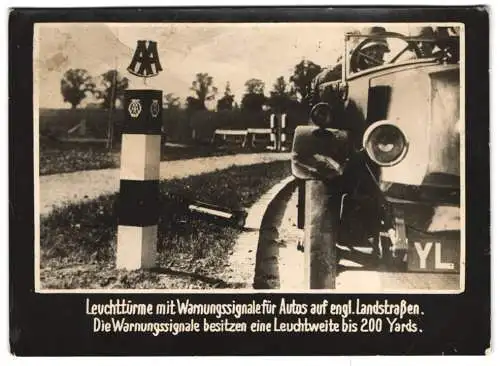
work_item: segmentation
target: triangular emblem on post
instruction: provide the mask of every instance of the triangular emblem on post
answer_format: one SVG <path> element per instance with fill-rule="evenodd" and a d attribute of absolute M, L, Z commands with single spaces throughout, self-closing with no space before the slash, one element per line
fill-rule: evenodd
<path fill-rule="evenodd" d="M 158 55 L 157 42 L 151 41 L 142 40 L 138 40 L 136 49 L 134 55 L 130 64 L 127 69 L 130 73 L 136 76 L 141 77 L 148 77 L 157 76 L 162 69 Z"/>

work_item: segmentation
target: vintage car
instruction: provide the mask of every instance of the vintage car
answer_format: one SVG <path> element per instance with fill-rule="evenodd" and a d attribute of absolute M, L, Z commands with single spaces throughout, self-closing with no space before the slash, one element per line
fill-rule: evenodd
<path fill-rule="evenodd" d="M 385 268 L 410 271 L 459 273 L 461 264 L 460 219 L 461 195 L 461 126 L 459 34 L 452 29 L 442 29 L 431 36 L 413 37 L 388 31 L 377 35 L 346 33 L 340 79 L 322 82 L 319 86 L 319 97 L 311 108 L 309 124 L 298 126 L 295 131 L 292 152 L 292 173 L 300 182 L 321 181 L 327 186 L 333 208 L 331 217 L 336 243 L 328 243 L 337 248 L 337 261 L 358 247 L 372 248 L 370 257 L 379 269 L 382 262 Z M 364 46 L 374 39 L 386 42 L 390 50 L 381 61 L 369 68 L 362 68 L 359 60 L 370 55 L 363 54 Z M 304 201 L 315 197 L 305 197 L 303 188 L 299 192 L 299 222 L 305 220 Z"/>

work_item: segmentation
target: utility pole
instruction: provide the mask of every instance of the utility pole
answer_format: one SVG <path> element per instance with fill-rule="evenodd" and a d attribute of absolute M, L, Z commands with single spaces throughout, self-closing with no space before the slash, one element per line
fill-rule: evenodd
<path fill-rule="evenodd" d="M 107 141 L 107 148 L 110 153 L 112 151 L 113 141 L 114 128 L 113 121 L 113 116 L 115 108 L 116 100 L 116 86 L 118 70 L 117 69 L 117 60 L 115 56 L 115 64 L 112 77 L 111 93 L 109 109 L 108 116 Z"/>

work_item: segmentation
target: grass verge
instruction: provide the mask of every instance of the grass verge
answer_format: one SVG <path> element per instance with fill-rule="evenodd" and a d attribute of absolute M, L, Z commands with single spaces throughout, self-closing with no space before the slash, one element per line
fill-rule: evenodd
<path fill-rule="evenodd" d="M 39 167 L 40 175 L 47 175 L 73 172 L 77 171 L 114 168 L 119 168 L 120 164 L 120 146 L 115 146 L 112 151 L 108 151 L 102 142 L 87 142 L 83 143 L 55 141 L 44 140 L 40 142 Z M 239 153 L 255 153 L 259 150 L 244 149 L 238 146 L 228 146 L 218 147 L 210 145 L 188 145 L 184 147 L 174 146 L 162 146 L 161 161 L 167 161 L 204 157 L 231 155 Z"/>
<path fill-rule="evenodd" d="M 72 205 L 54 210 L 49 216 L 42 218 L 40 225 L 40 279 L 42 288 L 80 289 L 84 288 L 105 289 L 131 288 L 208 289 L 213 288 L 238 287 L 238 284 L 228 284 L 218 279 L 217 275 L 223 272 L 235 241 L 243 229 L 191 216 L 178 202 L 171 199 L 172 195 L 181 195 L 187 199 L 198 200 L 237 210 L 249 208 L 263 194 L 280 181 L 290 175 L 290 163 L 285 161 L 231 168 L 197 176 L 161 182 L 161 213 L 158 238 L 158 268 L 154 270 L 123 271 L 114 269 L 115 259 L 117 219 L 114 213 L 118 194 L 102 196 L 92 201 Z"/>

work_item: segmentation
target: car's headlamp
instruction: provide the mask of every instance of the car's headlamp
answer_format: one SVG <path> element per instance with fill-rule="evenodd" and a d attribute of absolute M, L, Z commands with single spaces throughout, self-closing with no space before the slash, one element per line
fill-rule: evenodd
<path fill-rule="evenodd" d="M 368 127 L 363 136 L 363 146 L 369 157 L 376 163 L 381 166 L 394 166 L 404 159 L 408 150 L 409 143 L 402 130 L 392 123 L 388 121 L 378 121 Z"/>
<path fill-rule="evenodd" d="M 313 123 L 319 127 L 324 128 L 331 127 L 333 115 L 332 114 L 332 110 L 328 103 L 320 102 L 312 107 L 310 114 L 310 118 Z"/>

